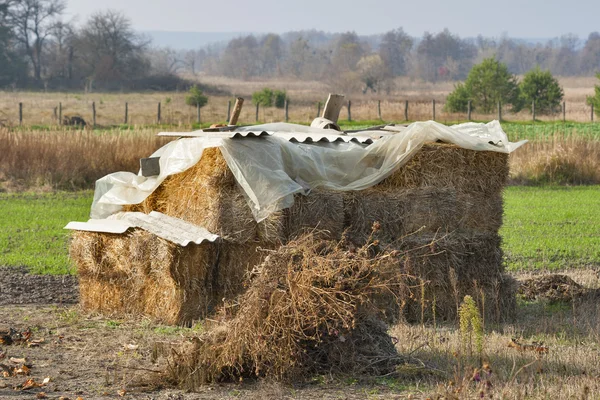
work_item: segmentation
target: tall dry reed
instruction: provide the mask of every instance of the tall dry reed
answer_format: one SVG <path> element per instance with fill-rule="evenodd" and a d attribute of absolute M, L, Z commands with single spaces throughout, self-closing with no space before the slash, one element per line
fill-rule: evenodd
<path fill-rule="evenodd" d="M 592 184 L 600 184 L 600 140 L 596 138 L 586 137 L 576 134 L 566 136 L 562 135 L 556 135 L 532 141 L 512 154 L 510 160 L 510 183 L 515 184 L 565 184 L 569 185 Z"/>
<path fill-rule="evenodd" d="M 0 129 L 0 190 L 26 190 L 43 187 L 59 190 L 74 190 L 90 188 L 97 179 L 109 173 L 122 170 L 136 172 L 139 168 L 139 159 L 149 155 L 165 143 L 168 139 L 156 137 L 154 131 L 143 129 L 132 131 L 109 131 L 98 133 L 82 130 L 77 131 L 65 129 L 49 131 L 11 131 L 7 129 Z"/>

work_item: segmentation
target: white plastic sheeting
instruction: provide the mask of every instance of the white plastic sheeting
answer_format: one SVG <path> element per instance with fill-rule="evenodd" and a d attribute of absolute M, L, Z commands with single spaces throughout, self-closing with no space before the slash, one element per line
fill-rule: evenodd
<path fill-rule="evenodd" d="M 219 147 L 237 181 L 243 190 L 256 220 L 261 221 L 274 212 L 292 206 L 295 193 L 307 194 L 311 189 L 320 188 L 343 191 L 362 190 L 378 183 L 406 163 L 425 143 L 439 140 L 472 150 L 510 153 L 526 142 L 510 143 L 497 120 L 487 124 L 469 123 L 449 127 L 432 121 L 413 123 L 407 127 L 397 128 L 400 132 L 383 136 L 367 146 L 362 144 L 341 142 L 333 143 L 292 143 L 283 137 L 271 136 L 237 139 L 211 137 L 210 133 L 200 137 L 184 138 L 171 142 L 154 153 L 151 157 L 160 157 L 160 175 L 148 178 L 130 173 L 118 172 L 97 180 L 91 217 L 96 219 L 105 218 L 121 210 L 123 205 L 140 203 L 155 190 L 167 176 L 185 171 L 199 161 L 205 148 Z M 292 124 L 277 123 L 237 128 L 238 132 L 253 131 L 323 134 L 331 135 L 332 131 Z M 381 131 L 364 131 L 361 135 L 381 136 Z M 386 129 L 393 132 L 396 128 L 391 126 Z"/>

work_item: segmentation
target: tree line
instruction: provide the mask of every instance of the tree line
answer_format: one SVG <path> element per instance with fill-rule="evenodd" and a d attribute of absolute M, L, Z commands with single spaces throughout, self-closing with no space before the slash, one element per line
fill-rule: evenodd
<path fill-rule="evenodd" d="M 121 13 L 109 10 L 96 12 L 79 26 L 65 19 L 66 0 L 0 0 L 0 87 L 93 90 L 136 90 L 145 89 L 168 90 L 191 85 L 180 76 L 209 75 L 222 75 L 241 79 L 282 77 L 326 82 L 337 90 L 347 92 L 391 92 L 396 77 L 405 76 L 432 82 L 464 80 L 473 66 L 492 56 L 505 65 L 510 73 L 521 75 L 537 67 L 560 76 L 592 75 L 600 69 L 600 33 L 594 32 L 582 40 L 573 35 L 565 35 L 547 42 L 534 44 L 506 37 L 495 39 L 482 37 L 462 38 L 446 29 L 438 33 L 426 33 L 420 38 L 411 37 L 400 28 L 378 35 L 360 36 L 354 32 L 331 34 L 313 30 L 280 34 L 244 35 L 224 43 L 182 51 L 154 47 L 150 39 L 136 32 L 129 18 Z"/>

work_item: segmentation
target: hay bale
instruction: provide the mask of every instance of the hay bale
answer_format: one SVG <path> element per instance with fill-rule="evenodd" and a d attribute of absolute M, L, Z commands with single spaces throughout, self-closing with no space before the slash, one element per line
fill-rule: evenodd
<path fill-rule="evenodd" d="M 439 143 L 430 143 L 423 146 L 406 164 L 380 183 L 377 187 L 395 189 L 399 188 L 438 187 L 452 187 L 464 192 L 501 193 L 508 177 L 509 168 L 508 163 L 508 154 L 488 151 L 475 151 L 461 148 L 454 145 Z"/>
<path fill-rule="evenodd" d="M 83 310 L 123 316 L 132 314 L 148 316 L 162 323 L 183 325 L 204 317 L 223 301 L 235 298 L 243 289 L 246 274 L 265 257 L 265 253 L 258 250 L 257 244 L 222 243 L 203 243 L 199 245 L 191 244 L 185 247 L 180 247 L 143 230 L 135 229 L 124 235 L 116 235 L 100 233 L 78 232 L 74 234 L 70 249 L 72 259 L 77 263 L 80 283 L 80 299 Z"/>
<path fill-rule="evenodd" d="M 451 320 L 456 318 L 458 307 L 465 295 L 471 295 L 478 303 L 486 319 L 498 322 L 511 319 L 514 315 L 516 305 L 515 296 L 516 285 L 513 279 L 504 274 L 504 266 L 502 262 L 501 239 L 496 233 L 464 233 L 454 232 L 441 237 L 433 235 L 421 234 L 408 237 L 393 247 L 405 255 L 398 265 L 402 273 L 412 277 L 411 284 L 411 294 L 404 310 L 405 317 L 408 321 L 441 320 Z"/>
<path fill-rule="evenodd" d="M 508 302 L 514 291 L 512 285 L 503 274 L 502 257 L 498 232 L 502 222 L 502 190 L 508 175 L 507 154 L 471 151 L 451 145 L 437 143 L 426 145 L 405 165 L 379 184 L 359 192 L 314 191 L 307 196 L 296 195 L 294 206 L 274 214 L 260 223 L 256 223 L 244 196 L 219 149 L 206 149 L 200 161 L 186 172 L 168 177 L 143 203 L 126 207 L 127 211 L 158 211 L 203 227 L 223 238 L 223 243 L 209 245 L 202 251 L 168 245 L 153 238 L 139 239 L 137 233 L 121 237 L 83 236 L 73 241 L 75 258 L 83 275 L 82 300 L 90 309 L 142 313 L 175 323 L 181 323 L 204 316 L 225 298 L 229 299 L 243 291 L 244 275 L 263 261 L 265 254 L 259 248 L 276 249 L 307 232 L 313 231 L 313 238 L 338 241 L 346 230 L 352 242 L 363 243 L 369 239 L 376 221 L 381 227 L 377 237 L 382 245 L 401 251 L 412 249 L 400 271 L 413 274 L 417 279 L 414 283 L 427 282 L 423 293 L 413 291 L 414 298 L 425 299 L 418 307 L 410 304 L 406 315 L 412 320 L 433 318 L 432 303 L 436 301 L 436 318 L 451 319 L 456 315 L 455 299 L 450 286 L 450 270 L 455 271 L 459 295 L 471 294 L 475 299 L 485 294 L 487 304 Z M 135 282 L 149 281 L 173 298 L 172 310 L 161 314 L 151 310 L 159 294 L 147 294 L 148 299 L 130 300 L 141 295 L 140 289 L 132 289 L 131 276 L 136 276 Z M 111 298 L 92 298 L 97 286 L 116 293 Z M 124 281 L 106 279 L 120 268 L 125 268 Z M 497 320 L 513 314 L 509 306 L 494 316 Z M 142 274 L 167 275 L 164 282 Z M 95 268 L 101 272 L 86 276 L 86 270 Z M 391 304 L 388 315 L 399 313 Z M 157 255 L 153 261 L 148 259 L 151 250 Z"/>

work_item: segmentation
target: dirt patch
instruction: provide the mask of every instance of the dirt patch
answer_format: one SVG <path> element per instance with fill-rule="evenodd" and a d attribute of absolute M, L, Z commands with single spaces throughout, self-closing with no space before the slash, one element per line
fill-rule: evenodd
<path fill-rule="evenodd" d="M 38 275 L 30 274 L 26 268 L 22 267 L 0 267 L 0 305 L 15 304 L 76 304 L 79 299 L 79 290 L 77 278 L 75 276 L 61 275 Z"/>

